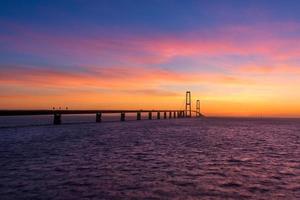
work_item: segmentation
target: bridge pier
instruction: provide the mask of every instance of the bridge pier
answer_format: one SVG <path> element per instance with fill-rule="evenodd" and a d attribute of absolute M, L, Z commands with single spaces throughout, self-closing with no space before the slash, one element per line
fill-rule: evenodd
<path fill-rule="evenodd" d="M 152 112 L 149 112 L 148 115 L 148 119 L 151 120 L 152 120 Z"/>
<path fill-rule="evenodd" d="M 160 119 L 160 112 L 157 112 L 157 119 Z"/>
<path fill-rule="evenodd" d="M 169 119 L 173 118 L 172 117 L 172 112 L 169 112 Z"/>
<path fill-rule="evenodd" d="M 200 117 L 201 116 L 200 107 L 200 100 L 197 100 L 196 103 L 196 117 Z"/>
<path fill-rule="evenodd" d="M 120 121 L 125 121 L 125 113 L 123 111 L 121 114 Z"/>
<path fill-rule="evenodd" d="M 54 113 L 54 118 L 53 123 L 54 125 L 58 125 L 61 124 L 61 114 L 59 113 Z"/>
<path fill-rule="evenodd" d="M 176 118 L 176 112 L 173 112 L 173 118 Z"/>
<path fill-rule="evenodd" d="M 141 112 L 137 112 L 137 120 L 141 120 Z"/>
<path fill-rule="evenodd" d="M 167 117 L 167 112 L 164 112 L 164 119 L 168 118 Z"/>
<path fill-rule="evenodd" d="M 96 122 L 99 123 L 102 121 L 102 113 L 100 112 L 98 113 L 96 113 Z"/>

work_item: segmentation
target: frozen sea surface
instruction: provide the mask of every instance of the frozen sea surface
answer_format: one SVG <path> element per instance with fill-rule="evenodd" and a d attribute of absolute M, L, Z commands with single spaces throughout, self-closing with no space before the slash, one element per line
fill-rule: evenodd
<path fill-rule="evenodd" d="M 120 122 L 73 124 L 54 126 L 50 125 L 12 128 L 0 128 L 0 199 L 143 199 L 290 199 L 300 199 L 300 120 L 268 119 L 261 120 L 241 119 L 195 119 L 149 120 L 126 122 Z"/>

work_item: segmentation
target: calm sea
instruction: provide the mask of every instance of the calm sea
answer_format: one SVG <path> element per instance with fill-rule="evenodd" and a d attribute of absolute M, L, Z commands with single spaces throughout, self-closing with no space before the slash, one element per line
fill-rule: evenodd
<path fill-rule="evenodd" d="M 25 117 L 15 118 L 0 118 L 0 127 L 18 125 L 20 127 L 0 128 L 0 199 L 111 199 L 253 199 L 300 199 L 300 119 L 229 119 L 224 118 L 153 120 L 149 120 L 122 122 L 86 123 L 60 125 L 24 126 L 30 124 L 50 124 L 53 118 L 33 117 Z M 70 119 L 63 118 L 64 122 L 83 122 L 94 121 L 94 116 L 74 117 Z"/>

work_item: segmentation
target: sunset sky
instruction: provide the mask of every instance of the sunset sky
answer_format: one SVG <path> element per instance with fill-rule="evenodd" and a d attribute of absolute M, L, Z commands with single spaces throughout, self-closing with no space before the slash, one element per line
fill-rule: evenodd
<path fill-rule="evenodd" d="M 256 116 L 274 116 L 291 117 L 300 116 L 300 1 L 292 0 L 248 0 L 225 1 L 217 0 L 196 1 L 170 0 L 122 0 L 92 1 L 76 0 L 72 1 L 52 0 L 47 1 L 17 0 L 1 0 L 0 5 L 0 109 L 48 109 L 67 106 L 72 109 L 143 109 L 184 108 L 185 91 L 191 90 L 194 105 L 197 99 L 201 99 L 201 110 L 205 115 Z"/>

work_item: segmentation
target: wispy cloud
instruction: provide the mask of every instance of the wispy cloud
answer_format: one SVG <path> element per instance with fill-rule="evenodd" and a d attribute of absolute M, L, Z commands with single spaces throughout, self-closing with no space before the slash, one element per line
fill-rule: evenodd
<path fill-rule="evenodd" d="M 158 68 L 134 67 L 101 67 L 97 66 L 91 67 L 85 67 L 86 70 L 82 72 L 75 72 L 51 69 L 44 69 L 40 67 L 28 66 L 1 66 L 0 77 L 1 77 L 0 81 L 2 84 L 17 85 L 25 85 L 35 87 L 57 87 L 66 88 L 87 87 L 94 87 L 108 89 L 123 88 L 121 89 L 134 88 L 157 87 L 161 84 L 180 84 L 191 83 L 195 84 L 200 83 L 205 83 L 236 84 L 254 84 L 249 80 L 244 80 L 234 76 L 219 74 L 208 73 L 196 74 L 187 72 L 186 74 Z"/>
<path fill-rule="evenodd" d="M 53 34 L 37 30 L 36 28 L 10 27 L 10 34 L 1 33 L 0 39 L 4 44 L 5 48 L 15 51 L 24 52 L 47 57 L 61 57 L 78 60 L 83 59 L 91 59 L 97 62 L 99 58 L 106 59 L 117 60 L 124 63 L 137 64 L 153 64 L 162 63 L 178 56 L 211 56 L 234 55 L 246 56 L 247 55 L 260 55 L 272 60 L 283 61 L 299 56 L 299 52 L 300 37 L 288 37 L 290 33 L 300 32 L 300 25 L 297 23 L 291 23 L 280 24 L 280 23 L 267 26 L 267 28 L 262 25 L 238 26 L 225 26 L 205 31 L 196 31 L 184 33 L 177 35 L 160 35 L 152 37 L 140 35 L 134 35 L 126 34 L 122 38 L 115 35 L 109 36 L 107 34 L 91 37 L 87 35 L 77 35 L 71 34 L 67 35 Z M 207 32 L 211 33 L 210 36 Z"/>
<path fill-rule="evenodd" d="M 63 97 L 66 102 L 81 96 L 81 101 L 95 105 L 100 100 L 116 103 L 118 99 L 117 94 L 122 94 L 128 104 L 133 103 L 132 96 L 143 98 L 150 103 L 149 96 L 157 98 L 170 97 L 175 97 L 182 94 L 178 88 L 199 87 L 204 85 L 211 90 L 219 89 L 224 92 L 219 96 L 211 92 L 207 99 L 222 98 L 233 100 L 249 101 L 257 96 L 268 99 L 274 98 L 278 94 L 287 98 L 295 95 L 289 91 L 298 89 L 295 82 L 290 81 L 291 75 L 299 77 L 300 55 L 300 38 L 296 33 L 300 32 L 300 25 L 296 23 L 275 24 L 265 27 L 261 25 L 234 26 L 223 26 L 206 30 L 194 30 L 177 34 L 156 34 L 155 36 L 123 34 L 96 34 L 92 36 L 69 33 L 64 34 L 48 31 L 41 31 L 36 28 L 13 26 L 0 33 L 0 52 L 21 53 L 43 60 L 48 66 L 40 65 L 33 59 L 22 65 L 16 64 L 13 59 L 0 64 L 0 85 L 15 88 L 19 88 L 24 91 L 29 88 L 44 90 L 44 95 L 36 95 L 32 90 L 29 97 L 26 93 L 22 94 L 34 102 L 34 96 L 39 98 L 42 106 L 56 100 L 55 96 Z M 196 64 L 192 67 L 176 64 L 176 58 L 194 59 Z M 20 96 L 19 92 L 11 93 L 5 92 L 0 96 L 9 106 L 8 98 L 17 100 Z M 168 86 L 173 86 L 171 90 L 167 90 Z"/>
<path fill-rule="evenodd" d="M 239 66 L 239 71 L 243 73 L 258 74 L 278 75 L 289 75 L 287 74 L 294 75 L 300 75 L 300 65 L 296 66 L 295 65 L 277 64 L 276 63 L 267 65 L 260 64 L 256 64 L 254 63 L 252 64 Z"/>

